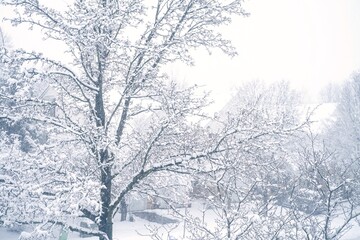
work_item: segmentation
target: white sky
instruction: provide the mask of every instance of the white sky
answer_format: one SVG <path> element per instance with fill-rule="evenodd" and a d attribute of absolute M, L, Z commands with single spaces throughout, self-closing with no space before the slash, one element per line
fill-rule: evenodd
<path fill-rule="evenodd" d="M 236 90 L 236 86 L 242 82 L 257 79 L 266 81 L 289 80 L 295 87 L 307 91 L 312 96 L 323 86 L 330 82 L 339 82 L 345 80 L 355 71 L 360 69 L 360 0 L 252 0 L 245 3 L 245 9 L 252 14 L 247 18 L 238 18 L 234 20 L 232 26 L 227 27 L 225 35 L 232 39 L 238 50 L 239 55 L 232 59 L 219 54 L 214 54 L 209 57 L 198 54 L 196 68 L 178 72 L 186 72 L 185 79 L 201 80 L 211 88 L 217 101 L 227 101 Z"/>
<path fill-rule="evenodd" d="M 345 80 L 355 71 L 360 70 L 360 0 L 249 0 L 244 3 L 245 10 L 252 14 L 247 18 L 235 18 L 232 24 L 222 29 L 226 37 L 232 40 L 239 53 L 238 57 L 232 58 L 228 57 L 216 51 L 209 57 L 205 51 L 198 51 L 194 53 L 196 63 L 195 67 L 190 68 L 182 65 L 178 65 L 170 69 L 170 74 L 181 81 L 207 85 L 207 89 L 211 90 L 216 103 L 214 108 L 218 109 L 225 104 L 236 91 L 236 87 L 245 81 L 256 79 L 267 81 L 288 80 L 296 87 L 304 90 L 313 95 L 323 86 L 330 82 L 339 82 Z M 24 28 L 14 30 L 0 23 L 11 37 L 14 48 L 18 46 L 26 48 L 42 49 L 46 47 L 32 34 L 27 33 Z M 7 12 L 0 9 L 0 17 Z M 55 48 L 50 44 L 49 48 Z M 62 2 L 66 0 L 56 0 Z"/>

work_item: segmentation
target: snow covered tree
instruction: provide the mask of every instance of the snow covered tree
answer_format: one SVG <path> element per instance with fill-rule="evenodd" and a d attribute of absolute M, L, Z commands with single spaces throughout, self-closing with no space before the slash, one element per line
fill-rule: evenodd
<path fill-rule="evenodd" d="M 360 73 L 354 73 L 350 79 L 344 83 L 340 91 L 340 95 L 335 114 L 335 119 L 329 127 L 329 130 L 327 135 L 328 141 L 338 150 L 338 154 L 342 154 L 341 158 L 348 158 L 349 162 L 353 161 L 355 159 L 359 159 L 360 155 L 360 86 Z"/>
<path fill-rule="evenodd" d="M 161 171 L 183 171 L 191 162 L 204 157 L 215 149 L 202 149 L 195 134 L 199 127 L 195 124 L 189 124 L 189 117 L 202 115 L 202 109 L 207 103 L 203 96 L 197 96 L 194 88 L 180 88 L 173 82 L 168 80 L 162 70 L 165 65 L 178 60 L 191 64 L 190 50 L 198 47 L 217 48 L 230 55 L 236 54 L 229 41 L 224 40 L 216 28 L 230 22 L 231 15 L 245 15 L 240 0 L 163 0 L 153 1 L 131 0 L 74 0 L 64 9 L 54 9 L 49 2 L 29 0 L 0 0 L 0 4 L 14 7 L 15 11 L 11 21 L 14 25 L 25 24 L 40 28 L 45 38 L 57 40 L 67 47 L 62 59 L 50 59 L 44 54 L 19 50 L 2 54 L 2 59 L 10 59 L 4 63 L 9 74 L 5 80 L 17 86 L 17 91 L 13 94 L 0 90 L 1 117 L 10 121 L 27 120 L 46 130 L 46 139 L 42 142 L 33 142 L 34 146 L 29 153 L 18 151 L 16 143 L 1 154 L 2 175 L 6 176 L 1 184 L 4 199 L 9 203 L 2 212 L 1 221 L 5 223 L 33 223 L 39 225 L 33 233 L 43 236 L 43 230 L 51 229 L 53 225 L 62 225 L 72 230 L 98 236 L 102 240 L 113 240 L 112 227 L 114 215 L 125 196 L 132 190 Z M 90 230 L 71 224 L 71 220 L 82 216 L 95 223 L 99 229 Z M 37 86 L 50 86 L 53 99 L 47 99 L 37 92 Z M 140 120 L 149 119 L 142 128 L 138 128 Z M 54 114 L 49 114 L 50 109 L 55 110 Z"/>
<path fill-rule="evenodd" d="M 296 162 L 297 167 L 298 183 L 294 185 L 294 190 L 291 197 L 292 201 L 291 208 L 293 212 L 293 224 L 294 234 L 290 239 L 340 239 L 343 234 L 351 228 L 356 219 L 360 216 L 359 208 L 359 193 L 358 189 L 359 183 L 359 176 L 358 167 L 356 161 L 351 161 L 340 158 L 335 149 L 330 150 L 321 139 L 321 135 L 316 135 L 309 131 L 301 144 L 302 146 Z"/>
<path fill-rule="evenodd" d="M 41 141 L 46 137 L 40 129 L 36 129 L 30 125 L 30 121 L 25 119 L 20 119 L 12 120 L 4 116 L 0 116 L 0 131 L 5 133 L 8 136 L 12 135 L 16 135 L 17 140 L 19 140 L 21 151 L 28 152 L 32 147 L 32 142 L 36 139 Z M 8 95 L 14 95 L 25 84 L 23 83 L 16 84 L 14 80 L 9 78 L 11 72 L 19 72 L 19 66 L 14 66 L 9 68 L 9 62 L 13 61 L 6 55 L 9 51 L 10 42 L 6 36 L 0 28 L 0 54 L 1 52 L 0 61 L 0 87 L 2 92 Z M 2 105 L 8 108 L 13 107 L 14 103 L 8 100 L 3 99 Z"/>
<path fill-rule="evenodd" d="M 359 127 L 360 101 L 360 74 L 354 73 L 349 80 L 343 83 L 342 87 L 337 90 L 336 99 L 336 108 L 332 117 L 326 122 L 322 132 L 315 134 L 310 130 L 303 139 L 300 149 L 300 157 L 297 162 L 299 169 L 299 184 L 294 192 L 294 206 L 293 204 L 294 215 L 298 224 L 299 234 L 304 234 L 302 238 L 319 239 L 338 239 L 351 227 L 355 220 L 359 218 L 359 212 L 357 211 L 359 204 L 359 182 L 360 164 L 359 141 L 360 131 Z M 330 92 L 336 92 L 333 88 Z"/>
<path fill-rule="evenodd" d="M 212 131 L 213 138 L 230 135 L 222 141 L 217 141 L 220 149 L 227 149 L 212 156 L 203 171 L 198 174 L 197 185 L 202 185 L 204 190 L 196 195 L 205 201 L 204 215 L 203 220 L 192 216 L 184 216 L 188 224 L 189 239 L 275 239 L 287 229 L 283 227 L 288 223 L 290 216 L 289 211 L 281 211 L 290 195 L 293 181 L 292 177 L 291 156 L 288 151 L 292 144 L 292 136 L 303 126 L 299 122 L 297 112 L 298 94 L 290 89 L 288 84 L 283 82 L 267 86 L 259 82 L 251 82 L 240 88 L 238 93 L 218 116 L 217 121 L 210 124 Z M 213 216 L 215 220 L 207 220 L 207 216 Z"/>

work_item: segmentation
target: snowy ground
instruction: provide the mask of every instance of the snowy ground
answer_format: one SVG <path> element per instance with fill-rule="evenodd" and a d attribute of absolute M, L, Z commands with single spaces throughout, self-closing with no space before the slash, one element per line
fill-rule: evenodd
<path fill-rule="evenodd" d="M 115 220 L 114 225 L 114 240 L 148 240 L 152 239 L 150 236 L 151 232 L 150 229 L 157 229 L 162 233 L 161 238 L 165 240 L 172 239 L 171 237 L 175 237 L 177 239 L 182 239 L 184 234 L 184 227 L 183 223 L 173 224 L 168 224 L 164 225 L 153 223 L 137 217 L 135 217 L 135 222 L 121 222 L 117 219 Z M 341 239 L 344 240 L 360 240 L 360 228 L 358 224 L 354 222 L 353 228 L 348 231 Z M 17 240 L 20 234 L 16 233 L 7 231 L 6 229 L 0 228 L 0 240 Z M 201 203 L 193 203 L 191 208 L 187 209 L 190 214 L 200 217 L 201 213 L 200 209 L 203 207 Z M 68 240 L 99 240 L 95 237 L 80 238 L 79 233 L 72 233 L 68 235 Z M 173 218 L 169 213 L 169 210 L 152 210 L 161 215 L 166 217 Z M 207 213 L 206 219 L 212 222 L 214 217 L 211 213 Z M 58 240 L 58 237 L 55 238 L 50 240 Z M 185 212 L 185 209 L 181 210 Z"/>
<path fill-rule="evenodd" d="M 135 222 L 124 222 L 116 221 L 114 224 L 114 240 L 151 240 L 149 229 L 145 226 L 152 228 L 163 228 L 163 226 L 159 224 L 155 224 L 139 218 L 135 218 Z M 0 240 L 17 240 L 20 233 L 10 232 L 3 228 L 0 228 Z M 78 233 L 72 233 L 68 235 L 68 240 L 98 240 L 98 237 L 91 237 L 81 238 Z M 167 234 L 163 234 L 163 239 L 168 239 Z M 57 238 L 51 239 L 52 240 L 58 240 L 58 236 Z"/>

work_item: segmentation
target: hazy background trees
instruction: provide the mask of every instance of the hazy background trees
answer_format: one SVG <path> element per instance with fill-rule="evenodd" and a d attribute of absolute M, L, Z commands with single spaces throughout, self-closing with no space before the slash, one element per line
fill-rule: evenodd
<path fill-rule="evenodd" d="M 341 87 L 338 91 L 340 96 L 337 105 L 334 120 L 329 127 L 328 140 L 335 144 L 331 146 L 338 148 L 338 153 L 342 155 L 342 158 L 348 158 L 348 160 L 354 160 L 360 157 L 360 150 L 359 146 L 360 140 L 360 120 L 359 116 L 360 112 L 360 73 L 354 73 L 350 78 L 343 83 Z"/>
<path fill-rule="evenodd" d="M 286 83 L 280 83 L 267 86 L 258 82 L 252 82 L 241 88 L 238 95 L 227 105 L 214 122 L 210 124 L 211 128 L 221 132 L 240 131 L 220 144 L 229 146 L 227 150 L 211 158 L 205 169 L 196 176 L 195 196 L 205 202 L 201 216 L 188 216 L 184 219 L 188 224 L 188 238 L 193 239 L 203 238 L 211 239 L 340 239 L 356 222 L 359 216 L 358 173 L 358 161 L 350 152 L 354 148 L 348 148 L 348 154 L 344 154 L 341 145 L 335 146 L 342 138 L 329 137 L 329 133 L 351 137 L 353 131 L 348 132 L 334 121 L 334 115 L 328 116 L 322 105 L 318 106 L 303 104 L 300 100 L 300 94 L 292 91 Z M 345 91 L 346 97 L 350 94 Z"/>
<path fill-rule="evenodd" d="M 286 236 L 286 225 L 290 215 L 289 211 L 281 211 L 281 209 L 287 207 L 293 186 L 294 170 L 292 166 L 292 155 L 288 152 L 292 147 L 292 142 L 305 123 L 300 123 L 298 109 L 300 103 L 299 94 L 289 88 L 288 83 L 283 82 L 267 85 L 258 81 L 245 84 L 241 87 L 236 95 L 209 126 L 213 136 L 223 136 L 227 134 L 233 134 L 219 143 L 219 147 L 226 150 L 212 156 L 203 169 L 197 176 L 196 181 L 195 196 L 204 201 L 203 219 L 196 218 L 196 216 L 188 216 L 189 226 L 189 239 L 271 239 L 280 236 Z M 210 216 L 214 216 L 212 220 L 207 220 Z"/>

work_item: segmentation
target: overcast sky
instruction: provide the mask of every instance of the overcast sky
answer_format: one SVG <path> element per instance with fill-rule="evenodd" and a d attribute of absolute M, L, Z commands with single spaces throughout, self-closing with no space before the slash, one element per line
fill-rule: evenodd
<path fill-rule="evenodd" d="M 226 100 L 233 94 L 236 88 L 241 82 L 256 79 L 267 81 L 288 80 L 296 87 L 304 90 L 313 95 L 323 86 L 330 82 L 340 82 L 347 79 L 354 71 L 360 70 L 360 0 L 252 0 L 245 3 L 244 7 L 251 15 L 247 18 L 236 18 L 231 26 L 227 27 L 225 35 L 232 39 L 238 50 L 239 55 L 232 59 L 219 54 L 214 54 L 210 57 L 196 55 L 197 67 L 185 73 L 186 79 L 202 79 L 207 82 L 217 98 Z"/>
<path fill-rule="evenodd" d="M 235 18 L 232 24 L 222 29 L 224 36 L 232 40 L 238 51 L 238 56 L 233 58 L 228 57 L 216 51 L 210 56 L 204 51 L 198 51 L 194 53 L 196 63 L 195 67 L 190 68 L 178 65 L 170 69 L 170 74 L 182 81 L 207 85 L 217 103 L 214 107 L 218 108 L 225 104 L 235 92 L 236 87 L 245 81 L 259 79 L 268 82 L 280 80 L 288 80 L 297 88 L 305 90 L 313 95 L 323 86 L 330 82 L 340 82 L 347 79 L 354 71 L 360 70 L 360 0 L 249 0 L 244 3 L 245 10 L 249 12 L 250 16 L 246 18 L 241 17 Z M 18 46 L 39 49 L 44 48 L 43 43 L 36 43 L 37 39 L 26 33 L 24 29 L 14 30 L 0 23 L 12 38 L 13 47 Z M 64 2 L 67 0 L 51 0 L 55 2 Z M 4 9 L 0 10 L 0 14 L 5 15 Z"/>

